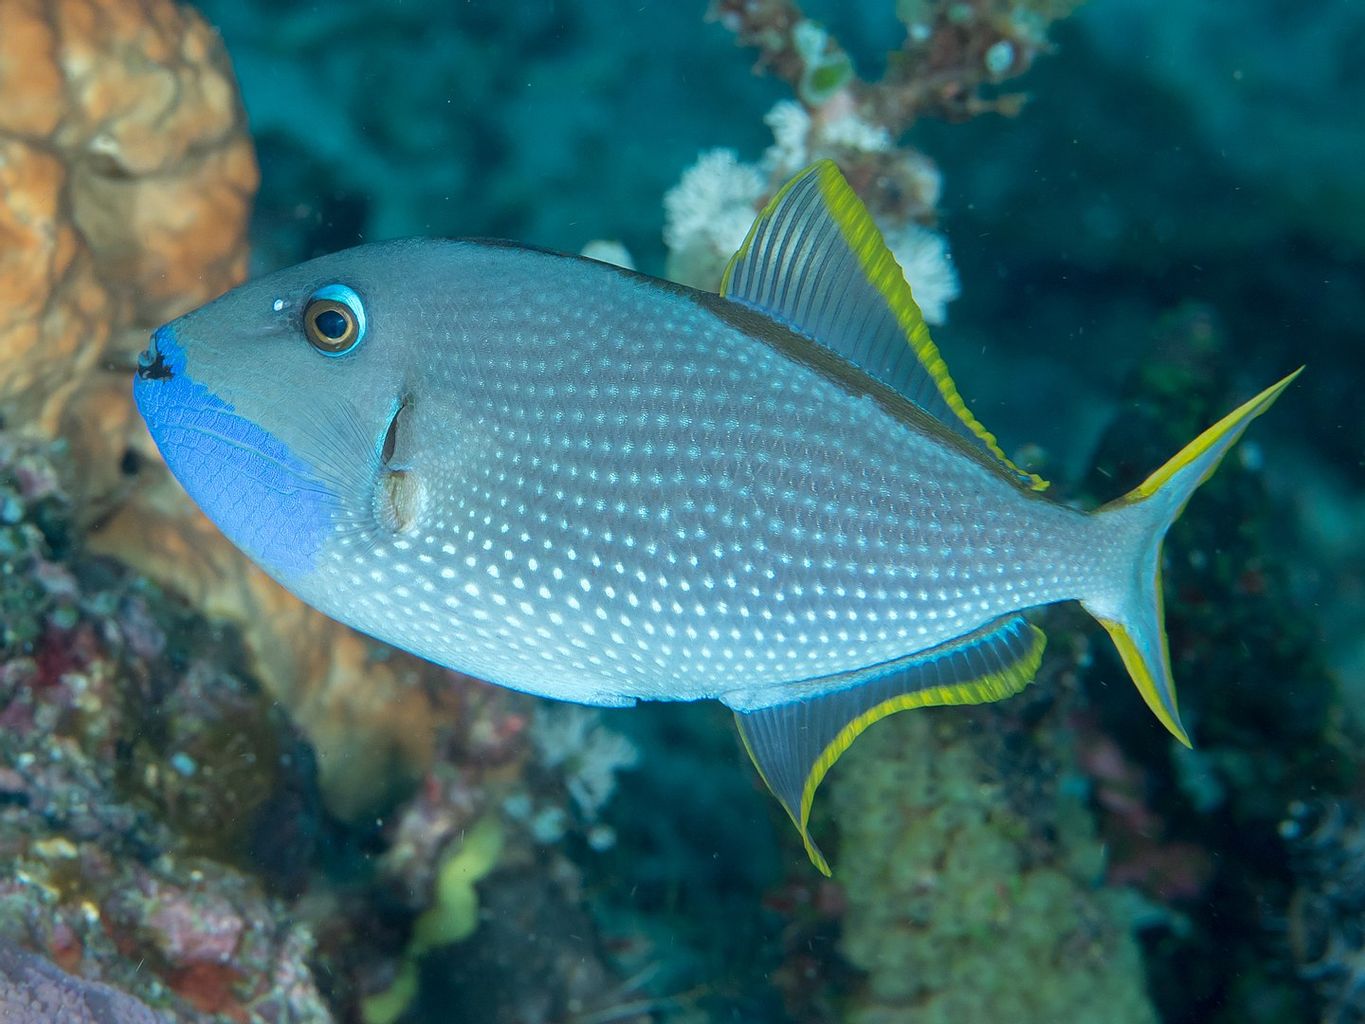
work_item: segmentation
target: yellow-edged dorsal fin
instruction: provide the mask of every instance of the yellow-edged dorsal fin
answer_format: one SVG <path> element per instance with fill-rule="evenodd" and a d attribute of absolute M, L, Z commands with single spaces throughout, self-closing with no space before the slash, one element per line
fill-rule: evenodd
<path fill-rule="evenodd" d="M 1038 491 L 1047 487 L 1045 480 L 1012 464 L 991 434 L 976 420 L 957 391 L 902 272 L 868 212 L 832 161 L 823 160 L 800 172 L 777 193 L 756 219 L 744 243 L 727 266 L 721 285 L 722 296 L 760 310 L 829 349 L 901 394 L 951 429 L 984 448 L 1022 485 Z"/>
<path fill-rule="evenodd" d="M 799 701 L 735 713 L 737 724 L 746 748 L 764 780 L 796 825 L 812 863 L 827 876 L 831 869 L 809 834 L 809 820 L 816 790 L 839 757 L 868 726 L 895 712 L 926 706 L 978 704 L 1002 699 L 1021 691 L 1037 673 L 1046 639 L 1043 632 L 1018 615 L 1001 619 L 969 635 L 871 671 L 864 680 Z"/>

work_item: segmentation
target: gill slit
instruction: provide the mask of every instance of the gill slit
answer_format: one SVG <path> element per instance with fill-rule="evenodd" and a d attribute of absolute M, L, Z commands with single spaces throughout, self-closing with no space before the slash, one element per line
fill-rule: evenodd
<path fill-rule="evenodd" d="M 405 469 L 405 467 L 391 465 L 398 441 L 399 419 L 410 403 L 410 395 L 405 393 L 395 401 L 389 420 L 388 426 L 379 446 L 378 453 L 380 471 L 392 471 Z"/>

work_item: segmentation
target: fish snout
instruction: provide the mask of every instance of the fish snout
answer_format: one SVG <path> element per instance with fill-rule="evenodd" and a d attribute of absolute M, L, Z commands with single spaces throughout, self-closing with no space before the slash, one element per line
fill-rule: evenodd
<path fill-rule="evenodd" d="M 174 344 L 169 326 L 162 326 L 153 333 L 148 348 L 141 353 L 138 358 L 137 377 L 143 381 L 170 380 L 174 375 L 166 357 L 166 349 Z"/>

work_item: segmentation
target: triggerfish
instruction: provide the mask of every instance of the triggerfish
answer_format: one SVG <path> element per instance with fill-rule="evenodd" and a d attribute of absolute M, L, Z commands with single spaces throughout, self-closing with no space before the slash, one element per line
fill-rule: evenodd
<path fill-rule="evenodd" d="M 1160 579 L 1162 537 L 1243 430 L 1290 384 L 1293 373 L 1214 424 L 1127 495 L 1089 514 L 1047 499 L 1044 481 L 1013 464 L 960 398 L 901 272 L 868 213 L 831 162 L 802 171 L 763 208 L 714 295 L 579 257 L 498 242 L 419 239 L 363 245 L 262 277 L 158 329 L 138 366 L 134 398 L 172 473 L 230 540 L 302 601 L 382 641 L 475 677 L 545 697 L 611 707 L 646 700 L 718 699 L 734 711 L 745 746 L 821 870 L 829 872 L 807 829 L 814 792 L 837 758 L 872 722 L 901 709 L 995 701 L 1022 690 L 1038 671 L 1045 639 L 1026 611 L 1076 599 L 1106 628 L 1147 705 L 1185 743 L 1164 635 Z"/>

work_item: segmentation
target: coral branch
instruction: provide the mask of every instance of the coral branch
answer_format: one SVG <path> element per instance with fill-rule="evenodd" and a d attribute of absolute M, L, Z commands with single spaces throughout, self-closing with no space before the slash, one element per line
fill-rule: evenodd
<path fill-rule="evenodd" d="M 836 39 L 806 16 L 795 0 L 714 0 L 709 15 L 735 33 L 739 44 L 759 49 L 757 69 L 768 71 L 792 85 L 807 106 L 821 106 L 847 85 L 860 116 L 898 136 L 923 115 L 956 121 L 991 112 L 1009 116 L 1018 113 L 1026 98 L 1022 93 L 986 95 L 982 88 L 1025 72 L 1048 45 L 1045 34 L 1048 24 L 1073 10 L 1081 0 L 1014 2 L 1010 0 L 902 0 L 896 10 L 907 31 L 902 45 L 890 55 L 886 76 L 874 83 L 857 78 L 850 59 Z"/>

